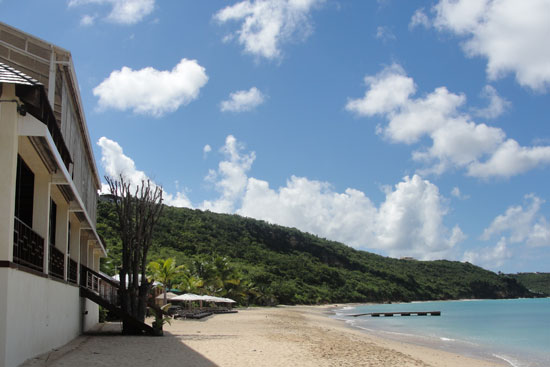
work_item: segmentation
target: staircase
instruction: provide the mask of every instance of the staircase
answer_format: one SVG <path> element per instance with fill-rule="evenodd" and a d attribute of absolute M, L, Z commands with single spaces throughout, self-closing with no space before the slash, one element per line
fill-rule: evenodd
<path fill-rule="evenodd" d="M 135 318 L 121 309 L 118 305 L 118 284 L 114 282 L 110 279 L 82 265 L 81 266 L 81 273 L 80 296 L 86 298 L 108 310 L 120 318 L 124 323 L 128 324 L 133 328 L 141 331 L 148 335 L 157 335 L 153 327 Z"/>

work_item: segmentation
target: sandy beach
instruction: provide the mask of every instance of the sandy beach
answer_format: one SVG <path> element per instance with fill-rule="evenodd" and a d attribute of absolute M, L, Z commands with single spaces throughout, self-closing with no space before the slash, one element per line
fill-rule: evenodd
<path fill-rule="evenodd" d="M 292 307 L 256 308 L 241 310 L 237 313 L 217 315 L 201 320 L 174 320 L 171 325 L 165 325 L 165 337 L 123 336 L 113 333 L 120 330 L 119 324 L 106 324 L 97 334 L 83 335 L 61 348 L 26 362 L 23 366 L 76 366 L 80 367 L 95 366 L 190 366 L 194 367 L 293 366 L 406 366 L 477 367 L 500 366 L 494 362 L 473 359 L 447 352 L 388 340 L 373 336 L 349 327 L 343 322 L 329 318 L 330 307 L 296 306 Z"/>

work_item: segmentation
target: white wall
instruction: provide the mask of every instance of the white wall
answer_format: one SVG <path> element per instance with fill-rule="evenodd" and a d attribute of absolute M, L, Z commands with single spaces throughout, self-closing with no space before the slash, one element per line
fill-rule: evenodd
<path fill-rule="evenodd" d="M 6 339 L 6 334 L 7 312 L 7 296 L 6 298 L 7 291 L 8 277 L 8 273 L 10 269 L 6 268 L 0 268 L 0 367 L 5 367 Z"/>
<path fill-rule="evenodd" d="M 0 359 L 0 367 L 9 367 L 16 366 L 30 358 L 66 344 L 80 334 L 83 321 L 78 287 L 72 286 L 46 278 L 40 277 L 14 269 L 5 268 L 0 270 L 0 280 L 7 288 L 0 290 L 0 296 L 6 296 L 7 304 L 7 312 L 0 313 L 9 316 L 4 325 L 0 322 L 0 330 L 5 328 L 6 334 L 10 337 L 3 341 L 6 347 L 4 365 Z M 90 317 L 85 323 L 89 324 L 99 316 L 89 312 Z M 3 311 L 0 303 L 0 311 Z M 0 334 L 0 342 L 3 338 Z"/>
<path fill-rule="evenodd" d="M 83 331 L 88 331 L 95 327 L 99 322 L 99 306 L 95 303 L 85 298 L 80 298 L 84 303 L 83 307 L 84 313 L 83 311 L 84 316 L 83 321 Z M 85 310 L 87 312 L 85 315 Z"/>

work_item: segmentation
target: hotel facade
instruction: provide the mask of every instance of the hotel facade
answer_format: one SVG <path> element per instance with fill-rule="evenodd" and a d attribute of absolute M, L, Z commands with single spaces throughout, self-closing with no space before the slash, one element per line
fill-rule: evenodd
<path fill-rule="evenodd" d="M 98 305 L 82 296 L 81 287 L 100 293 L 100 282 L 97 276 L 100 258 L 106 256 L 106 251 L 96 230 L 97 193 L 100 188 L 100 182 L 93 154 L 73 63 L 70 52 L 0 22 L 0 367 L 17 366 L 32 357 L 63 345 L 98 323 Z"/>

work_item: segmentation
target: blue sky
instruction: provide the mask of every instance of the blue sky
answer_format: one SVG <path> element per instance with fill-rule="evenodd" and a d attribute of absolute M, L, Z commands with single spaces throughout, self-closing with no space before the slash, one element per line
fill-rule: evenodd
<path fill-rule="evenodd" d="M 469 261 L 497 272 L 550 271 L 550 43 L 550 0 L 441 0 L 423 1 L 281 0 L 215 1 L 103 0 L 0 0 L 0 20 L 72 52 L 96 160 L 101 176 L 122 173 L 135 182 L 147 177 L 165 189 L 167 204 L 244 215 L 304 230 L 357 248 L 389 256 Z"/>

